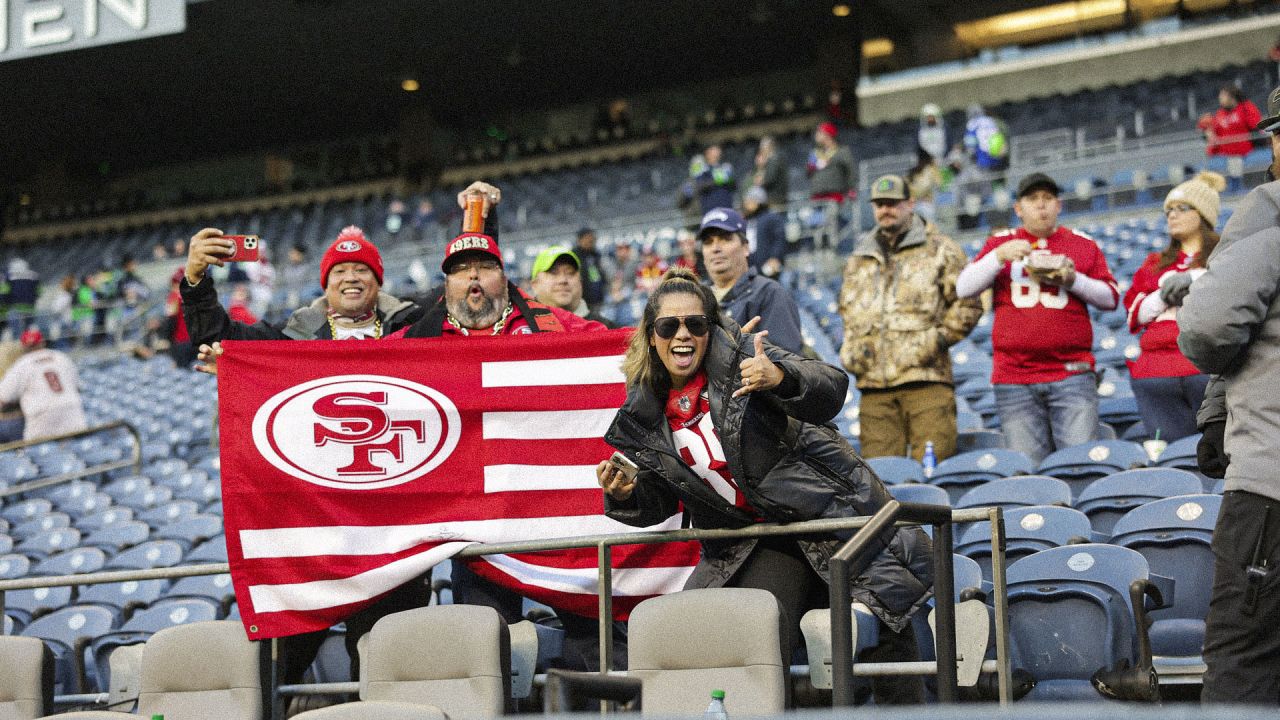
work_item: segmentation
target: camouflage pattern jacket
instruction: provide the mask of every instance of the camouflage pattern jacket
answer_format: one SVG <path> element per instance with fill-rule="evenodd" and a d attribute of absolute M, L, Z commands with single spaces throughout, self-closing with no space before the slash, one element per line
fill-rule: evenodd
<path fill-rule="evenodd" d="M 886 259 L 874 229 L 862 235 L 846 265 L 840 299 L 840 310 L 844 325 L 844 340 L 839 354 L 846 369 L 855 375 L 858 389 L 885 389 L 913 382 L 953 382 L 949 347 L 967 336 L 983 313 L 980 299 L 958 299 L 955 289 L 956 277 L 968 260 L 958 244 L 918 216 L 913 216 L 910 226 Z"/>

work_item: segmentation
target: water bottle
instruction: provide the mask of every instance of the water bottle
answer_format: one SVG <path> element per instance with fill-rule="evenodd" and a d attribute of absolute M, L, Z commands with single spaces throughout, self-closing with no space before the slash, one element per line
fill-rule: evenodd
<path fill-rule="evenodd" d="M 924 476 L 927 479 L 931 479 L 937 464 L 937 460 L 933 441 L 927 441 L 925 447 L 922 461 Z"/>
<path fill-rule="evenodd" d="M 724 703 L 725 692 L 722 690 L 711 690 L 711 701 L 704 713 L 703 720 L 728 720 L 727 712 Z"/>

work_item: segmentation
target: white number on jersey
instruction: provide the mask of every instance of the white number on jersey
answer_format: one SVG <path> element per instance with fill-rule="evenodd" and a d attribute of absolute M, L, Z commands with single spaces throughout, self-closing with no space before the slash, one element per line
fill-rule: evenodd
<path fill-rule="evenodd" d="M 709 412 L 696 425 L 698 431 L 688 428 L 681 428 L 672 433 L 676 451 L 687 450 L 692 461 L 690 465 L 694 472 L 708 483 L 712 489 L 732 504 L 736 501 L 736 489 L 717 472 L 711 468 L 711 461 L 722 463 L 726 462 L 722 446 L 717 438 Z"/>
<path fill-rule="evenodd" d="M 1062 309 L 1066 307 L 1069 299 L 1066 290 L 1059 286 L 1048 284 L 1043 284 L 1027 273 L 1023 262 L 1019 261 L 1012 264 L 1010 269 L 1011 277 L 1010 291 L 1012 304 L 1019 308 L 1033 308 L 1037 303 L 1049 309 Z"/>

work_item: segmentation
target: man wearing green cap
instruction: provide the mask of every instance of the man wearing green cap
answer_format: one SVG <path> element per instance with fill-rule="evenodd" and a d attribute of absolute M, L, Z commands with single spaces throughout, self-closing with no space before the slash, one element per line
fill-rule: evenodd
<path fill-rule="evenodd" d="M 566 246 L 553 246 L 545 249 L 536 257 L 531 270 L 531 286 L 537 301 L 543 304 L 572 312 L 582 318 L 599 322 L 611 329 L 618 327 L 615 323 L 591 310 L 583 298 L 583 285 L 580 273 L 581 263 L 576 254 Z"/>
<path fill-rule="evenodd" d="M 839 354 L 846 369 L 855 375 L 860 395 L 861 451 L 864 457 L 911 454 L 919 460 L 927 443 L 933 442 L 937 461 L 954 454 L 957 436 L 956 407 L 949 347 L 967 336 L 982 314 L 979 300 L 958 298 L 955 282 L 967 259 L 958 244 L 915 213 L 907 183 L 901 176 L 889 175 L 877 179 L 870 188 L 876 227 L 861 236 L 846 266 L 839 307 L 844 324 L 844 340 Z"/>

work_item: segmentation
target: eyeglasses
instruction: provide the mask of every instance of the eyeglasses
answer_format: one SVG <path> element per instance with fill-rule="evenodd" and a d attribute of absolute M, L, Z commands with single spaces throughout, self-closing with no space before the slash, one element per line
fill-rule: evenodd
<path fill-rule="evenodd" d="M 661 339 L 668 340 L 672 338 L 677 334 L 679 327 L 683 324 L 693 337 L 703 337 L 709 332 L 710 322 L 707 315 L 697 315 L 658 317 L 654 322 L 653 329 L 655 334 Z"/>
<path fill-rule="evenodd" d="M 494 259 L 479 259 L 481 260 L 462 261 L 458 261 L 451 265 L 446 274 L 453 275 L 469 273 L 473 268 L 479 271 L 493 271 L 500 268 L 500 263 Z"/>
<path fill-rule="evenodd" d="M 1165 214 L 1168 215 L 1174 212 L 1184 213 L 1191 212 L 1195 209 L 1191 206 L 1184 203 L 1179 203 L 1177 204 L 1171 205 L 1165 210 Z"/>

